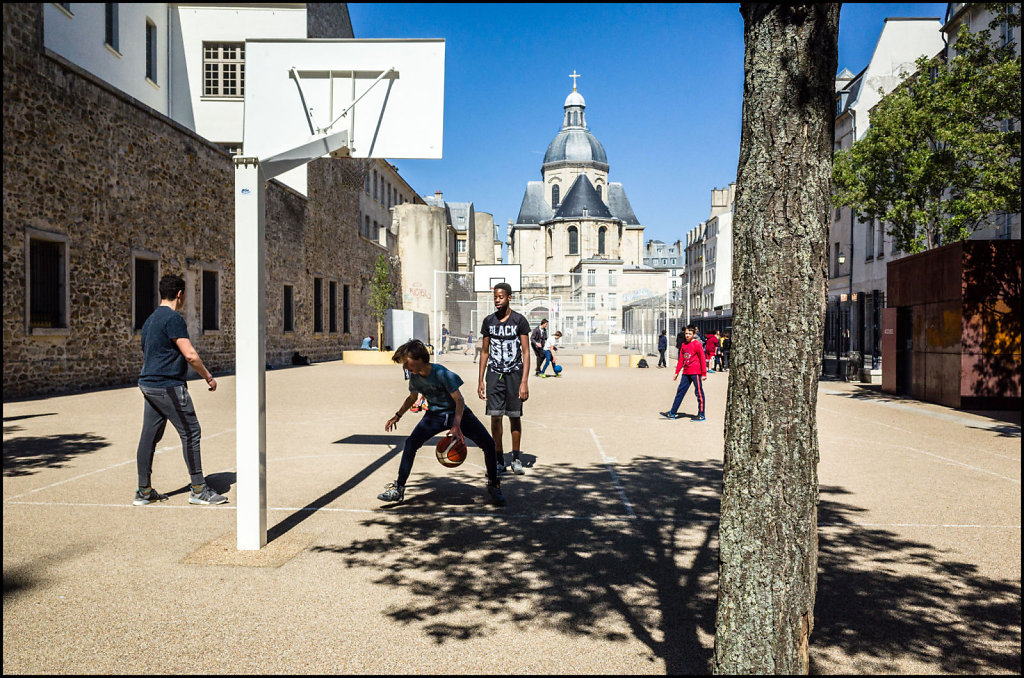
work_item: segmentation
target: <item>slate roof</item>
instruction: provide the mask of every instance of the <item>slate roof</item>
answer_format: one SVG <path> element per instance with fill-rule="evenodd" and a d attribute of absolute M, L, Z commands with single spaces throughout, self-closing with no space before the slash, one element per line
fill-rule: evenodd
<path fill-rule="evenodd" d="M 607 190 L 607 197 L 608 207 L 611 213 L 627 225 L 641 225 L 634 213 L 621 183 L 616 182 L 608 183 Z"/>
<path fill-rule="evenodd" d="M 566 161 L 608 164 L 607 156 L 602 145 L 590 131 L 581 127 L 568 127 L 562 129 L 551 142 L 545 154 L 543 164 Z"/>
<path fill-rule="evenodd" d="M 543 182 L 539 181 L 529 181 L 527 187 L 516 223 L 521 224 L 537 224 L 549 220 L 553 217 L 553 212 L 545 198 Z"/>
<path fill-rule="evenodd" d="M 473 202 L 447 202 L 447 206 L 450 214 L 451 224 L 456 231 L 463 232 L 468 230 L 469 221 L 473 213 Z"/>
<path fill-rule="evenodd" d="M 581 174 L 576 179 L 554 214 L 554 218 L 563 218 L 567 219 L 584 217 L 584 208 L 586 211 L 586 216 L 594 218 L 613 218 L 613 216 L 585 174 Z"/>

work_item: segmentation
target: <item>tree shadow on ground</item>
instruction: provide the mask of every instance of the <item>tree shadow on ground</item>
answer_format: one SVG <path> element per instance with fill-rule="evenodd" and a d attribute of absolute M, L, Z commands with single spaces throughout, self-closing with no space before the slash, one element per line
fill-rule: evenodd
<path fill-rule="evenodd" d="M 383 611 L 392 621 L 416 627 L 439 644 L 466 638 L 505 635 L 542 626 L 568 634 L 615 641 L 638 640 L 647 647 L 647 661 L 663 660 L 668 673 L 709 673 L 717 593 L 719 492 L 721 485 L 720 461 L 675 461 L 645 456 L 614 467 L 637 516 L 630 518 L 606 466 L 543 465 L 543 472 L 504 478 L 508 508 L 486 507 L 496 518 L 479 517 L 484 504 L 481 490 L 450 475 L 412 480 L 405 503 L 362 524 L 384 534 L 343 545 L 320 545 L 313 551 L 341 555 L 347 566 L 378 569 L 377 584 L 407 590 L 412 600 Z M 917 660 L 945 672 L 1020 669 L 1020 585 L 980 576 L 976 568 L 934 548 L 883 529 L 858 527 L 852 520 L 865 509 L 838 501 L 842 488 L 822 488 L 819 590 L 812 646 L 813 668 L 818 671 L 896 671 L 901 660 Z M 438 506 L 449 509 L 448 518 L 436 514 Z"/>
<path fill-rule="evenodd" d="M 91 433 L 12 438 L 3 442 L 3 475 L 9 477 L 30 475 L 46 468 L 60 468 L 75 457 L 101 449 L 110 445 L 105 438 Z"/>

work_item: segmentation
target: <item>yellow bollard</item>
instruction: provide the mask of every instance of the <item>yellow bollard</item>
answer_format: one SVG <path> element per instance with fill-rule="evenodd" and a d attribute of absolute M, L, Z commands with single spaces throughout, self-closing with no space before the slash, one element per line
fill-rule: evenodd
<path fill-rule="evenodd" d="M 629 368 L 636 368 L 643 356 L 638 354 L 634 354 L 629 356 Z"/>
<path fill-rule="evenodd" d="M 596 354 L 582 354 L 582 367 L 596 367 Z"/>
<path fill-rule="evenodd" d="M 605 356 L 605 361 L 606 367 L 613 367 L 618 368 L 620 365 L 620 356 L 617 354 L 609 354 Z"/>

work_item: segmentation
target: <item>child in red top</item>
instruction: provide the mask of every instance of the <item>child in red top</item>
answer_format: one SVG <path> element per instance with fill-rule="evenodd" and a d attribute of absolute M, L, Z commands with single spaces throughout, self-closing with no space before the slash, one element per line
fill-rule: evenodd
<path fill-rule="evenodd" d="M 673 380 L 677 380 L 681 371 L 684 376 L 678 387 L 674 401 L 670 410 L 660 414 L 669 419 L 681 418 L 677 411 L 691 383 L 693 383 L 698 402 L 698 414 L 691 421 L 705 421 L 705 401 L 703 388 L 701 382 L 707 377 L 707 363 L 702 344 L 694 338 L 696 333 L 696 327 L 689 326 L 685 328 L 683 344 L 680 349 L 679 357 Z"/>
<path fill-rule="evenodd" d="M 719 342 L 718 331 L 716 330 L 707 337 L 706 346 L 706 356 L 707 362 L 710 368 L 708 371 L 712 373 L 715 372 L 714 366 L 716 358 L 716 354 Z"/>

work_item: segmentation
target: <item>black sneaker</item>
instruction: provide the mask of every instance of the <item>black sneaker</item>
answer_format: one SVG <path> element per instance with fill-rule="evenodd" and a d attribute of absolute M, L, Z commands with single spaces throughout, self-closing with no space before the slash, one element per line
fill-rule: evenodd
<path fill-rule="evenodd" d="M 506 467 L 505 467 L 503 454 L 499 453 L 496 456 L 496 466 L 497 474 L 502 474 L 506 472 Z"/>
<path fill-rule="evenodd" d="M 385 502 L 401 503 L 404 499 L 404 491 L 405 487 L 397 485 L 394 483 L 388 483 L 385 488 L 385 491 L 377 496 L 378 500 Z"/>
<path fill-rule="evenodd" d="M 506 506 L 507 503 L 499 484 L 487 484 L 487 490 L 491 498 L 492 503 L 498 506 Z"/>
<path fill-rule="evenodd" d="M 204 484 L 199 491 L 191 490 L 189 498 L 189 504 L 206 505 L 217 505 L 227 503 L 228 499 L 222 495 L 212 490 L 208 485 Z"/>
<path fill-rule="evenodd" d="M 147 494 L 143 495 L 140 490 L 137 490 L 133 501 L 133 505 L 138 506 L 142 506 L 167 500 L 169 496 L 158 493 L 154 488 L 151 488 Z"/>

